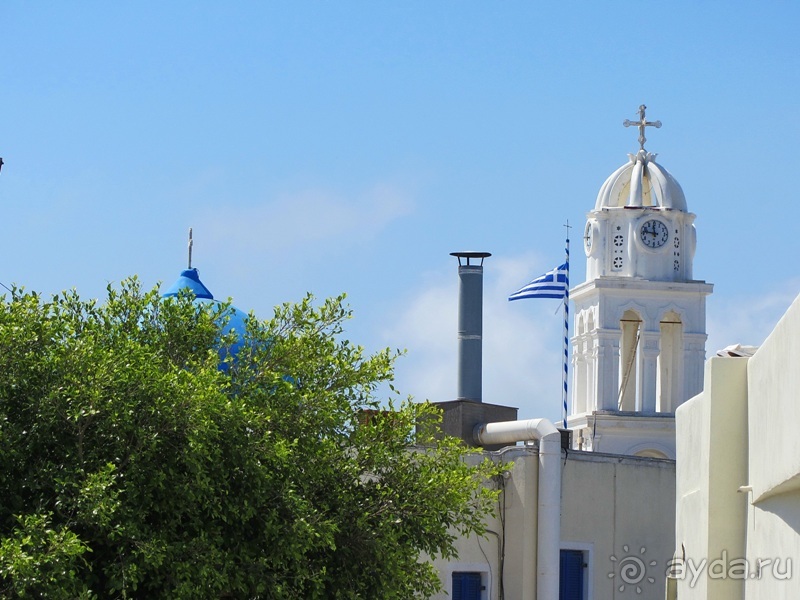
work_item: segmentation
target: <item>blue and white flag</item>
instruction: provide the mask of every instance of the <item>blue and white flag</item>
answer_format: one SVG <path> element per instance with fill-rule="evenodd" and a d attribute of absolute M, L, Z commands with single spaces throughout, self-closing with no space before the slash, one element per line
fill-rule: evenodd
<path fill-rule="evenodd" d="M 530 282 L 519 290 L 510 295 L 508 299 L 510 301 L 529 298 L 551 298 L 562 299 L 568 294 L 568 263 L 564 263 L 558 267 L 551 270 Z"/>

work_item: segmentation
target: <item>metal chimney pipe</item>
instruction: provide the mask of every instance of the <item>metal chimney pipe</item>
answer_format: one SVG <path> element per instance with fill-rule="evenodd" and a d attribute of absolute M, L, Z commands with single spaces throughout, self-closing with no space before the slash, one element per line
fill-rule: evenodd
<path fill-rule="evenodd" d="M 483 259 L 492 255 L 487 252 L 452 252 L 451 255 L 457 257 L 459 262 L 459 301 L 458 324 L 458 380 L 457 399 L 482 402 L 482 327 Z"/>

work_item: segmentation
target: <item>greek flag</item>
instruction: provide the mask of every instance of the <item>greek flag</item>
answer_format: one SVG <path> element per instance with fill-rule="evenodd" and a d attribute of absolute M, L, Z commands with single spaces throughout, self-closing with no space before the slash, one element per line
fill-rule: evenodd
<path fill-rule="evenodd" d="M 568 292 L 568 274 L 569 268 L 567 262 L 551 270 L 530 282 L 519 290 L 510 295 L 508 299 L 510 301 L 528 298 L 550 298 L 563 299 Z"/>

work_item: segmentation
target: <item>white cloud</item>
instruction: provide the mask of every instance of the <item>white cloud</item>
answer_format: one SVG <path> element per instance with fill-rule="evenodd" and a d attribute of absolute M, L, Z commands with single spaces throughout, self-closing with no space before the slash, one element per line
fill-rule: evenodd
<path fill-rule="evenodd" d="M 362 192 L 349 196 L 322 189 L 307 189 L 250 207 L 236 207 L 229 205 L 207 210 L 199 219 L 204 233 L 208 238 L 237 251 L 247 250 L 262 253 L 279 253 L 336 239 L 339 244 L 350 238 L 372 238 L 394 220 L 412 212 L 414 203 L 400 188 L 386 184 L 377 184 Z"/>

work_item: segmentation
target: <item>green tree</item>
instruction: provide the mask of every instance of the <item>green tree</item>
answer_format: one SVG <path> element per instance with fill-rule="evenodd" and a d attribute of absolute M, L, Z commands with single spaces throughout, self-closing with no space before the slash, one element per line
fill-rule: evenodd
<path fill-rule="evenodd" d="M 73 291 L 48 299 L 18 290 L 0 304 L 0 596 L 11 598 L 398 598 L 429 597 L 439 586 L 433 567 L 420 556 L 452 555 L 455 532 L 479 532 L 496 496 L 488 482 L 497 470 L 488 461 L 469 467 L 468 451 L 454 439 L 435 439 L 432 427 L 416 427 L 439 418 L 431 404 L 397 401 L 383 411 L 375 395 L 380 383 L 391 381 L 396 355 L 388 350 L 371 355 L 342 338 L 342 324 L 351 316 L 341 297 L 316 306 L 310 297 L 297 304 L 280 305 L 268 322 L 250 318 L 238 357 L 225 356 L 226 368 L 220 369 L 220 357 L 235 339 L 220 333 L 227 308 L 199 307 L 188 295 L 165 299 L 132 279 L 108 291 L 106 302 L 83 301 Z"/>

